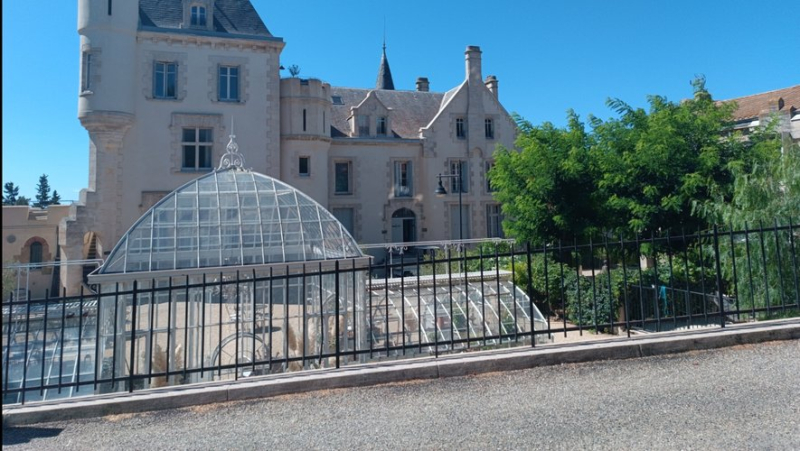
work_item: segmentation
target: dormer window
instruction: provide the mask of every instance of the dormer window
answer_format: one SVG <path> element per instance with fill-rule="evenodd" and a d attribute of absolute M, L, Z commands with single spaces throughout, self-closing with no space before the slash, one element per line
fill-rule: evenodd
<path fill-rule="evenodd" d="M 387 134 L 387 118 L 383 116 L 377 118 L 376 129 L 376 134 L 379 136 L 386 136 Z"/>
<path fill-rule="evenodd" d="M 190 12 L 190 22 L 191 26 L 196 27 L 204 27 L 207 25 L 206 10 L 205 6 L 192 6 Z"/>

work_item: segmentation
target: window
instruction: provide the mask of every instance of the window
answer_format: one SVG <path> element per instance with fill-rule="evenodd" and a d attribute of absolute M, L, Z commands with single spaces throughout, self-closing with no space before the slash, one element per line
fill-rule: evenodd
<path fill-rule="evenodd" d="M 396 161 L 394 164 L 394 197 L 410 197 L 413 195 L 412 184 L 412 163 L 409 161 Z"/>
<path fill-rule="evenodd" d="M 460 177 L 454 177 L 450 178 L 451 186 L 450 192 L 457 193 L 460 189 L 462 193 L 467 193 L 469 185 L 468 174 L 468 165 L 467 161 L 461 160 L 452 160 L 450 163 L 450 175 L 460 175 Z"/>
<path fill-rule="evenodd" d="M 154 62 L 153 97 L 159 99 L 175 99 L 176 97 L 177 64 L 173 62 Z"/>
<path fill-rule="evenodd" d="M 504 235 L 502 227 L 502 222 L 503 218 L 500 204 L 491 204 L 486 206 L 487 238 L 504 238 Z"/>
<path fill-rule="evenodd" d="M 358 115 L 357 118 L 358 136 L 369 136 L 370 131 L 369 122 L 369 116 L 365 115 Z"/>
<path fill-rule="evenodd" d="M 351 194 L 351 162 L 336 162 L 334 167 L 335 173 L 335 185 L 334 190 L 335 194 Z"/>
<path fill-rule="evenodd" d="M 219 65 L 219 79 L 218 100 L 223 101 L 239 101 L 239 66 L 227 66 Z"/>
<path fill-rule="evenodd" d="M 191 26 L 199 26 L 203 27 L 206 26 L 206 8 L 202 6 L 191 6 L 191 18 L 190 20 Z"/>
<path fill-rule="evenodd" d="M 466 138 L 466 132 L 465 119 L 463 118 L 457 118 L 456 121 L 456 134 L 457 138 L 462 139 Z"/>
<path fill-rule="evenodd" d="M 183 153 L 182 170 L 209 170 L 212 168 L 211 163 L 213 139 L 212 128 L 184 128 L 182 135 L 182 145 Z"/>
<path fill-rule="evenodd" d="M 34 264 L 42 262 L 43 258 L 43 247 L 42 243 L 38 242 L 34 242 L 30 244 L 30 248 L 29 263 Z"/>
<path fill-rule="evenodd" d="M 377 127 L 376 134 L 379 136 L 386 136 L 387 134 L 387 118 L 385 117 L 378 117 L 377 120 Z"/>
<path fill-rule="evenodd" d="M 310 157 L 306 156 L 300 156 L 299 159 L 299 177 L 310 177 Z"/>
<path fill-rule="evenodd" d="M 487 193 L 491 193 L 495 191 L 491 184 L 490 177 L 489 175 L 495 164 L 494 162 L 488 161 L 485 164 L 485 176 L 486 184 L 485 188 Z"/>
<path fill-rule="evenodd" d="M 354 208 L 332 208 L 332 213 L 336 218 L 345 228 L 349 232 L 351 236 L 355 236 L 354 229 Z"/>
<path fill-rule="evenodd" d="M 333 105 L 344 105 L 344 103 L 341 96 L 332 96 L 331 99 Z"/>
<path fill-rule="evenodd" d="M 307 110 L 303 108 L 302 115 L 303 131 L 306 131 L 307 129 Z"/>
<path fill-rule="evenodd" d="M 485 137 L 488 139 L 494 139 L 494 128 L 493 119 L 489 118 L 485 118 Z"/>
<path fill-rule="evenodd" d="M 81 92 L 87 92 L 91 90 L 91 74 L 92 54 L 88 52 L 83 52 L 82 57 L 82 65 L 81 88 Z"/>

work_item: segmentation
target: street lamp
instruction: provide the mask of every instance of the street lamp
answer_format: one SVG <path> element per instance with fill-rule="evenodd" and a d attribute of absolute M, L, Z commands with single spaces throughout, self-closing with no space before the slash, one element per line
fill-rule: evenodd
<path fill-rule="evenodd" d="M 443 197 L 447 195 L 447 191 L 444 187 L 442 181 L 443 178 L 457 178 L 458 194 L 459 218 L 459 239 L 463 240 L 462 196 L 462 181 L 461 174 L 444 174 L 438 173 L 438 185 L 435 191 L 436 197 Z"/>

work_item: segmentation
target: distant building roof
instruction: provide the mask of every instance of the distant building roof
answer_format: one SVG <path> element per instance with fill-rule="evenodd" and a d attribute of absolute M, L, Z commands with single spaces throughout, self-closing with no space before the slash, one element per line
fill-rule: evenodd
<path fill-rule="evenodd" d="M 772 112 L 789 112 L 790 116 L 800 109 L 800 84 L 787 88 L 721 101 L 724 102 L 736 102 L 738 107 L 733 115 L 735 120 L 740 120 L 756 118 L 764 114 L 768 114 Z"/>
<path fill-rule="evenodd" d="M 409 139 L 418 139 L 420 134 L 419 129 L 427 126 L 439 111 L 444 94 L 432 92 L 383 90 L 374 90 L 374 95 L 388 108 L 392 110 L 391 121 L 392 136 Z M 331 87 L 332 97 L 341 97 L 341 103 L 332 105 L 331 137 L 344 137 L 349 136 L 350 126 L 348 120 L 351 114 L 351 108 L 359 105 L 371 90 L 366 89 Z"/>
<path fill-rule="evenodd" d="M 216 0 L 214 4 L 213 23 L 213 32 L 244 36 L 267 37 L 274 37 L 268 30 L 249 0 Z M 184 20 L 182 0 L 140 0 L 139 6 L 140 22 L 141 26 L 145 27 L 171 29 L 179 30 Z M 197 31 L 190 28 L 183 28 L 184 32 Z"/>

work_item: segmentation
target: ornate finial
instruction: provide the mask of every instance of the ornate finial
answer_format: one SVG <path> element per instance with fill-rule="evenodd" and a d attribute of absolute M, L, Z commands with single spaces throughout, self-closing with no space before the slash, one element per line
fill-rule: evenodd
<path fill-rule="evenodd" d="M 232 117 L 231 122 L 231 134 L 229 135 L 230 139 L 226 147 L 226 153 L 221 158 L 218 170 L 226 169 L 232 167 L 242 170 L 244 169 L 244 160 L 243 155 L 239 153 L 239 147 L 235 140 L 234 127 L 234 122 Z"/>

